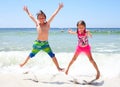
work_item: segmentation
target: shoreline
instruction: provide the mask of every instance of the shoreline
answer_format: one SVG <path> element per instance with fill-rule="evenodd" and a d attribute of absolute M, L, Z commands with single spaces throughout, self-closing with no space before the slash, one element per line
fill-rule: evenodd
<path fill-rule="evenodd" d="M 26 74 L 20 73 L 0 73 L 0 87 L 81 87 L 79 86 L 86 87 L 90 87 L 88 86 L 93 87 L 99 86 L 102 87 L 119 87 L 120 85 L 120 76 L 118 77 L 108 78 L 104 78 L 102 77 L 96 81 L 96 83 L 89 85 L 83 85 L 71 83 L 69 80 L 73 79 L 69 76 L 64 74 L 65 73 L 60 72 L 59 73 L 53 74 L 43 74 L 45 75 L 35 74 L 35 76 L 31 73 Z M 38 82 L 33 81 L 36 79 L 37 77 Z M 36 78 L 35 77 L 36 75 Z"/>

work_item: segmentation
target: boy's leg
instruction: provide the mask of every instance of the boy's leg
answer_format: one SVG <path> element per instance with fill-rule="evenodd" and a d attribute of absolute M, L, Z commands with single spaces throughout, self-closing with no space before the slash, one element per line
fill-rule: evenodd
<path fill-rule="evenodd" d="M 29 59 L 35 56 L 40 50 L 36 48 L 33 47 L 33 48 L 30 54 L 29 55 L 21 65 L 20 63 L 20 67 L 22 67 L 27 63 Z"/>
<path fill-rule="evenodd" d="M 57 61 L 56 57 L 53 57 L 52 60 L 57 68 L 59 72 L 60 71 L 63 71 L 64 69 L 59 67 L 58 61 Z"/>
<path fill-rule="evenodd" d="M 27 63 L 30 58 L 29 55 L 24 62 L 20 64 L 20 67 L 22 67 Z"/>
<path fill-rule="evenodd" d="M 20 67 L 22 67 L 27 63 L 29 59 L 35 56 L 40 50 L 38 49 L 34 49 L 34 47 L 32 51 L 22 64 L 20 64 Z"/>
<path fill-rule="evenodd" d="M 60 71 L 63 71 L 64 69 L 59 67 L 59 65 L 54 53 L 52 51 L 50 47 L 48 42 L 45 42 L 44 46 L 42 46 L 42 50 L 46 52 L 52 59 L 52 60 L 57 68 L 59 72 Z"/>

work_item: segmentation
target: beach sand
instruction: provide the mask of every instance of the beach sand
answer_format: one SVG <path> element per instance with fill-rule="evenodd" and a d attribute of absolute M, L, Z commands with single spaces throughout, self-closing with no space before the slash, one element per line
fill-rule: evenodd
<path fill-rule="evenodd" d="M 8 73 L 9 72 L 5 73 L 0 73 L 0 87 L 120 87 L 120 76 L 116 78 L 117 77 L 109 78 L 102 78 L 102 77 L 98 80 L 92 84 L 90 85 L 85 85 L 75 84 L 69 81 L 69 80 L 73 80 L 72 79 L 69 75 L 66 75 L 62 72 L 61 72 L 54 74 L 41 74 L 41 76 L 38 72 L 37 74 L 30 72 L 26 74 L 22 73 L 10 73 L 12 72 Z M 34 81 L 37 80 L 38 80 L 38 82 Z"/>
<path fill-rule="evenodd" d="M 35 58 L 35 59 L 30 61 L 26 66 L 21 68 L 19 65 L 15 64 L 11 65 L 6 65 L 10 63 L 9 62 L 5 63 L 11 59 L 7 59 L 7 57 L 2 57 L 1 61 L 6 58 L 6 60 L 3 64 L 0 69 L 0 87 L 120 87 L 120 71 L 119 67 L 120 65 L 120 61 L 119 54 L 114 54 L 110 55 L 106 54 L 107 55 L 101 55 L 95 54 L 93 55 L 97 57 L 96 61 L 99 67 L 101 75 L 100 79 L 99 79 L 92 84 L 90 85 L 86 85 L 76 84 L 72 82 L 69 80 L 78 79 L 78 81 L 83 82 L 84 79 L 91 80 L 95 78 L 96 73 L 93 67 L 89 62 L 88 59 L 81 55 L 82 58 L 77 59 L 77 61 L 72 65 L 68 75 L 64 75 L 66 74 L 63 72 L 58 72 L 51 59 L 43 58 L 39 58 L 41 59 Z M 57 54 L 59 63 L 60 63 L 61 67 L 64 67 L 66 70 L 66 67 L 71 59 L 69 56 L 72 56 L 72 54 L 63 54 Z M 20 62 L 17 58 L 16 60 Z M 61 55 L 63 56 L 65 57 L 61 57 Z M 38 80 L 38 82 L 35 81 Z M 41 62 L 36 62 L 39 61 Z M 27 72 L 29 73 L 24 73 Z"/>

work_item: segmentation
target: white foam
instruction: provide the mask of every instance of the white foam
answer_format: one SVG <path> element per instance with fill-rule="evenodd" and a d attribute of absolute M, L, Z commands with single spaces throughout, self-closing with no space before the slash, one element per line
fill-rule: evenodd
<path fill-rule="evenodd" d="M 23 72 L 27 70 L 32 70 L 34 72 L 42 74 L 52 74 L 57 73 L 57 70 L 50 57 L 45 53 L 41 52 L 39 53 L 24 66 L 26 67 L 20 68 L 19 65 L 22 61 L 23 62 L 29 53 L 29 51 L 13 51 L 9 52 L 0 52 L 0 58 L 1 62 L 0 63 L 0 72 L 15 72 L 19 73 Z M 120 75 L 120 68 L 119 70 L 120 62 L 120 55 L 118 54 L 105 54 L 95 53 L 94 52 L 93 57 L 97 64 L 100 70 L 102 76 L 105 77 L 116 77 Z M 81 54 L 71 67 L 69 71 L 69 74 L 72 75 L 96 75 L 96 72 L 92 65 L 89 61 L 87 57 L 83 54 Z M 56 56 L 59 63 L 61 67 L 66 68 L 67 68 L 68 65 L 74 54 L 75 53 L 56 53 Z"/>

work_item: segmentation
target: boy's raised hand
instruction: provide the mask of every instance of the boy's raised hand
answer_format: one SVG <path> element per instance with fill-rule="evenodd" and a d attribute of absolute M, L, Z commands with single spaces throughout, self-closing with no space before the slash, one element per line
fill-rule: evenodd
<path fill-rule="evenodd" d="M 23 9 L 25 11 L 28 13 L 29 13 L 27 6 L 24 6 Z"/>
<path fill-rule="evenodd" d="M 59 3 L 59 8 L 63 8 L 64 4 L 63 6 L 63 3 Z"/>

